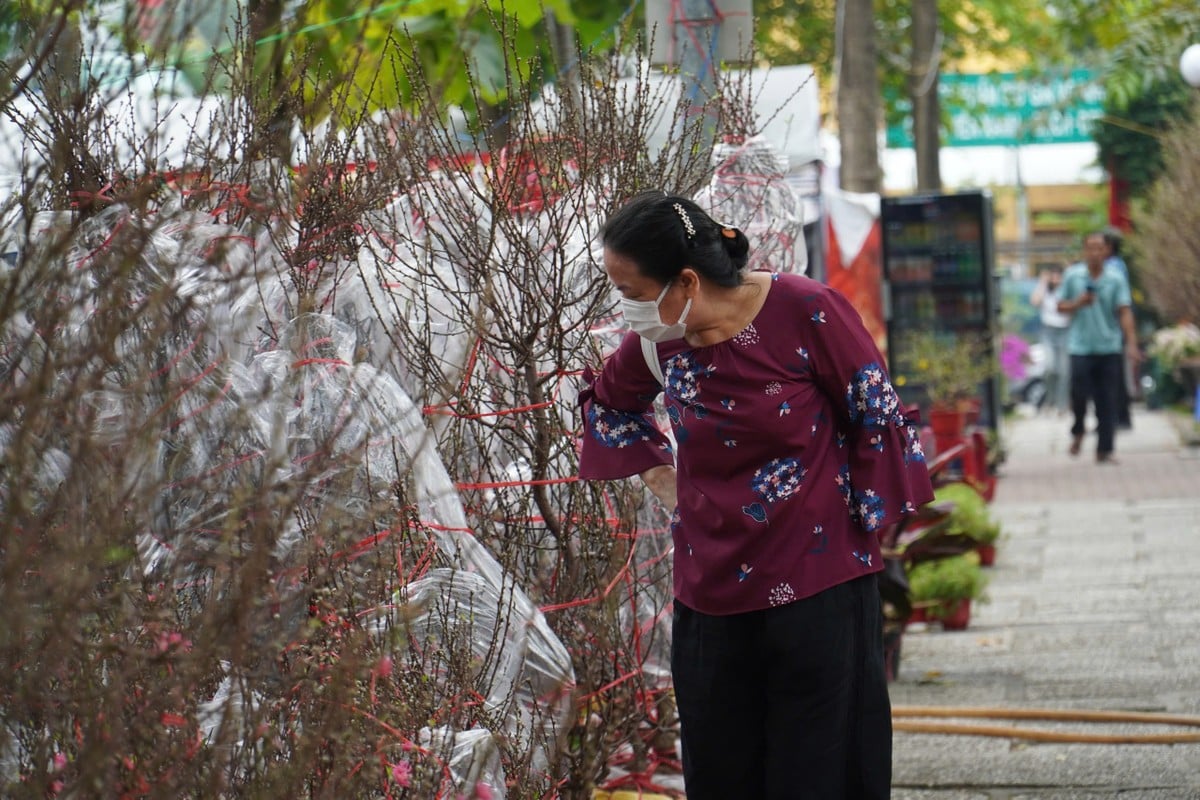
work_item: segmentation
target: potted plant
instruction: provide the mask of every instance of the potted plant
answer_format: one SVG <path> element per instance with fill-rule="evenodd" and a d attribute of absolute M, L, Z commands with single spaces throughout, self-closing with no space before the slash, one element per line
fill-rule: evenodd
<path fill-rule="evenodd" d="M 971 407 L 977 408 L 982 384 L 997 373 L 996 359 L 987 339 L 983 336 L 937 332 L 912 332 L 902 337 L 898 351 L 901 355 L 894 379 L 898 386 L 913 384 L 923 391 L 929 403 L 926 415 L 940 450 L 951 445 L 962 437 Z"/>
<path fill-rule="evenodd" d="M 976 553 L 971 552 L 917 563 L 908 569 L 908 580 L 914 607 L 924 608 L 926 618 L 939 620 L 946 630 L 961 630 L 968 627 L 972 600 L 981 598 L 986 581 Z"/>
<path fill-rule="evenodd" d="M 1184 401 L 1191 401 L 1195 396 L 1196 386 L 1200 376 L 1200 328 L 1188 322 L 1180 323 L 1162 328 L 1155 332 L 1147 348 L 1147 355 L 1151 357 L 1157 365 L 1160 377 L 1174 381 L 1182 392 Z"/>
<path fill-rule="evenodd" d="M 938 486 L 935 490 L 935 501 L 948 504 L 951 508 L 947 522 L 946 535 L 962 537 L 970 541 L 979 555 L 981 566 L 992 566 L 995 558 L 995 545 L 1001 533 L 1000 524 L 991 514 L 986 500 L 974 486 L 964 482 L 957 482 Z"/>

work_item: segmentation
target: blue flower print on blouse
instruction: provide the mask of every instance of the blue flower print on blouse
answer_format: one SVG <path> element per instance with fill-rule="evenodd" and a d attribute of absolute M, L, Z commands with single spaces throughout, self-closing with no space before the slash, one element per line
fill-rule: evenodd
<path fill-rule="evenodd" d="M 700 392 L 700 379 L 712 374 L 713 370 L 712 366 L 700 366 L 692 353 L 681 353 L 667 360 L 664 387 L 664 392 L 672 399 L 686 407 L 704 409 L 698 399 Z"/>
<path fill-rule="evenodd" d="M 878 530 L 884 517 L 884 499 L 870 489 L 860 492 L 854 492 L 853 511 L 852 515 L 857 519 L 866 531 L 871 532 Z"/>
<path fill-rule="evenodd" d="M 843 464 L 840 468 L 835 480 L 839 490 L 848 508 L 850 507 L 852 499 L 852 488 L 850 478 L 850 470 L 848 464 Z"/>
<path fill-rule="evenodd" d="M 779 458 L 771 461 L 758 469 L 752 478 L 751 484 L 754 491 L 767 503 L 774 503 L 789 497 L 797 492 L 808 470 L 796 458 Z"/>
<path fill-rule="evenodd" d="M 813 530 L 813 537 L 820 543 L 810 548 L 809 553 L 814 554 L 824 553 L 828 549 L 829 536 L 824 530 L 824 526 L 820 524 L 816 524 Z"/>
<path fill-rule="evenodd" d="M 872 362 L 857 371 L 846 388 L 846 402 L 851 423 L 858 423 L 868 428 L 881 428 L 897 424 L 904 425 L 905 421 L 900 412 L 900 400 L 891 383 L 885 377 L 884 371 L 878 363 Z"/>
<path fill-rule="evenodd" d="M 604 446 L 621 448 L 639 441 L 651 441 L 653 427 L 644 414 L 614 410 L 594 402 L 588 410 L 588 422 L 591 435 Z"/>
<path fill-rule="evenodd" d="M 906 441 L 907 445 L 905 453 L 905 459 L 906 463 L 917 462 L 925 462 L 926 458 L 918 429 L 916 425 L 910 424 L 906 424 Z"/>
<path fill-rule="evenodd" d="M 792 355 L 794 356 L 790 358 L 791 367 L 796 374 L 801 377 L 806 376 L 811 373 L 812 369 L 809 351 L 803 347 L 797 347 Z"/>
<path fill-rule="evenodd" d="M 861 492 L 855 490 L 852 484 L 848 465 L 843 465 L 840 469 L 835 481 L 849 511 L 851 519 L 858 523 L 868 532 L 874 532 L 880 528 L 885 515 L 885 500 L 872 489 L 867 489 Z"/>

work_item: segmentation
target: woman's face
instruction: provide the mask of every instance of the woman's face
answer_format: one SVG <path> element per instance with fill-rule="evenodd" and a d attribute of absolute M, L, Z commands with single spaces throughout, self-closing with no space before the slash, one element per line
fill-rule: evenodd
<path fill-rule="evenodd" d="M 661 293 L 663 285 L 641 274 L 634 261 L 605 247 L 604 254 L 604 267 L 609 279 L 615 288 L 623 297 L 633 300 L 654 300 Z"/>
<path fill-rule="evenodd" d="M 609 279 L 617 291 L 626 299 L 641 301 L 655 301 L 663 291 L 664 285 L 642 274 L 633 260 L 605 247 L 604 254 L 604 266 Z M 659 307 L 659 315 L 664 324 L 674 324 L 682 313 L 688 298 L 686 288 L 690 275 L 681 274 L 671 281 Z"/>

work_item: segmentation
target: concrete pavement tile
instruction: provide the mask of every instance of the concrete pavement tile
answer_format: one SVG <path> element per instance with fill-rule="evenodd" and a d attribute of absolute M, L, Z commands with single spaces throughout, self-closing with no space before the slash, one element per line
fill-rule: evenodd
<path fill-rule="evenodd" d="M 1048 797 L 1047 791 L 1081 793 L 1075 796 L 1126 797 L 1126 791 L 1176 792 L 1175 798 L 1197 797 L 1186 793 L 1200 787 L 1200 747 L 1184 745 L 1115 745 L 1038 743 L 989 737 L 943 736 L 897 732 L 895 742 L 894 784 L 915 788 L 956 787 L 965 792 L 1008 790 L 1016 796 Z M 915 762 L 925 762 L 938 777 L 935 784 L 925 783 L 922 771 L 909 769 Z"/>
<path fill-rule="evenodd" d="M 1196 575 L 1200 567 L 1200 458 L 1183 450 L 1168 417 L 1135 407 L 1134 430 L 1117 438 L 1121 466 L 1099 468 L 1083 457 L 1074 461 L 1065 455 L 1066 427 L 1062 420 L 1037 418 L 1005 424 L 1003 435 L 1009 452 L 991 509 L 1003 528 L 996 567 L 988 570 L 991 602 L 974 608 L 971 629 L 954 634 L 931 626 L 905 635 L 899 678 L 892 686 L 893 703 L 912 705 L 1152 710 L 1200 715 L 1200 604 L 1195 599 Z M 1030 800 L 1200 798 L 1200 746 L 1024 744 L 1016 740 L 896 733 L 894 798 L 1026 798 Z"/>

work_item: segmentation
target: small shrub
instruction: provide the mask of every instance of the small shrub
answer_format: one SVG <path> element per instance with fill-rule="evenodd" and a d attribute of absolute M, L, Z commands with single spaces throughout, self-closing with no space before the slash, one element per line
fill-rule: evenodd
<path fill-rule="evenodd" d="M 993 544 L 999 537 L 1001 531 L 999 523 L 991 516 L 987 503 L 975 488 L 965 483 L 952 483 L 936 488 L 935 493 L 935 502 L 948 502 L 954 505 L 948 521 L 947 534 L 965 536 L 981 544 Z"/>
<path fill-rule="evenodd" d="M 914 602 L 981 598 L 987 582 L 976 553 L 965 553 L 920 563 L 909 569 L 908 578 Z"/>

